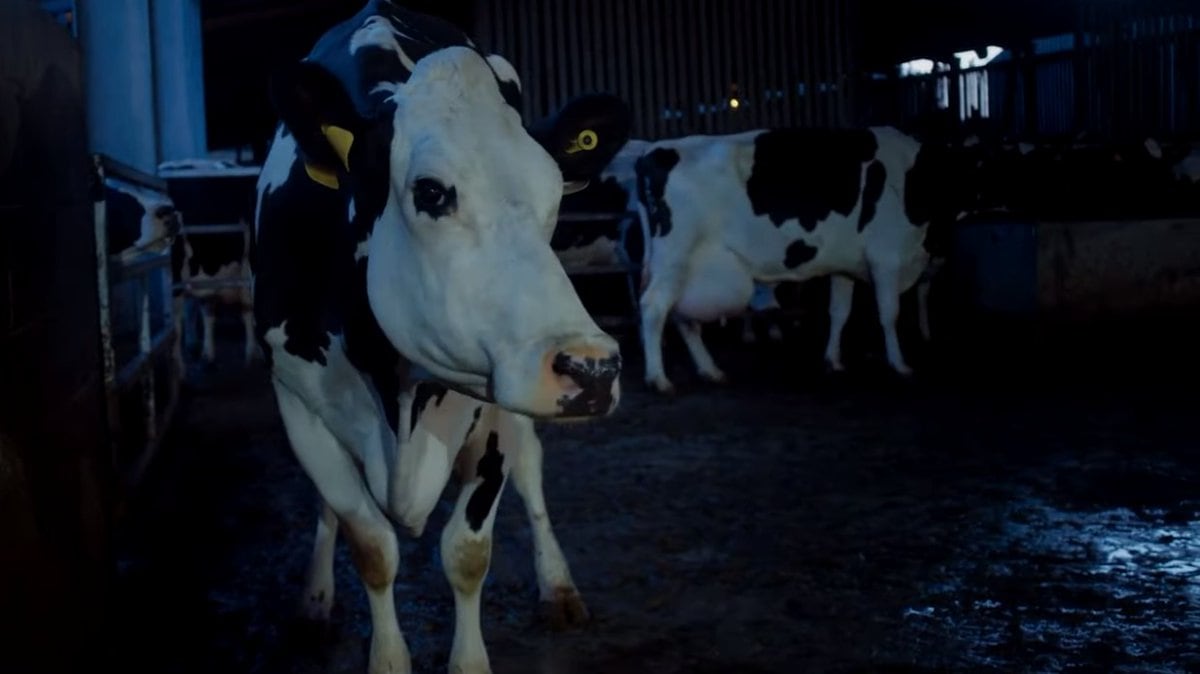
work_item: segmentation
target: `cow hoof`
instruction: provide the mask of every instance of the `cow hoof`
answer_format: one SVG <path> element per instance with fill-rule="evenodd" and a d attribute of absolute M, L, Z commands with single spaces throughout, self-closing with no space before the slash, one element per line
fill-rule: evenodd
<path fill-rule="evenodd" d="M 548 624 L 552 631 L 563 631 L 584 625 L 590 620 L 590 615 L 578 591 L 572 587 L 556 588 L 553 598 L 541 601 L 540 612 L 544 621 Z"/>
<path fill-rule="evenodd" d="M 894 373 L 902 380 L 908 380 L 913 378 L 914 372 L 912 368 L 906 365 L 901 365 L 892 367 Z"/>
<path fill-rule="evenodd" d="M 660 394 L 668 396 L 674 395 L 676 391 L 674 385 L 666 379 L 660 380 L 646 380 L 646 387 Z"/>
<path fill-rule="evenodd" d="M 781 328 L 778 326 L 772 326 L 769 330 L 768 335 L 769 339 L 773 342 L 782 342 L 784 338 Z"/>
<path fill-rule="evenodd" d="M 702 378 L 712 384 L 724 384 L 728 382 L 727 376 L 723 371 L 717 370 L 712 372 L 701 372 L 699 373 Z"/>
<path fill-rule="evenodd" d="M 845 369 L 841 362 L 827 359 L 825 361 L 825 371 L 829 374 L 840 374 L 845 372 Z"/>

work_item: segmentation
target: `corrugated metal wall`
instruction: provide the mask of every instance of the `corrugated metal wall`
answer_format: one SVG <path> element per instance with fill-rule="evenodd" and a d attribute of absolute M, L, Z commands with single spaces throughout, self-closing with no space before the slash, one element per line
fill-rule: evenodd
<path fill-rule="evenodd" d="M 635 113 L 634 137 L 656 139 L 699 133 L 724 133 L 771 125 L 848 126 L 854 121 L 853 42 L 856 3 L 837 0 L 510 0 L 481 0 L 476 34 L 482 48 L 502 55 L 515 65 L 523 82 L 526 121 L 549 115 L 571 97 L 593 91 L 606 91 L 626 98 Z"/>

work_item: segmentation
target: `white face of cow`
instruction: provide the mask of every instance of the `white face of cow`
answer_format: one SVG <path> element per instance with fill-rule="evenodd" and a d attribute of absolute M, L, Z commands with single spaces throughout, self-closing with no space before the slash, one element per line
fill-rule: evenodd
<path fill-rule="evenodd" d="M 563 175 L 554 159 L 523 127 L 518 113 L 504 102 L 489 64 L 472 49 L 450 47 L 419 60 L 408 81 L 397 89 L 390 131 L 343 131 L 335 124 L 322 129 L 332 148 L 350 146 L 342 153 L 351 182 L 377 182 L 377 198 L 362 198 L 362 189 L 354 188 L 355 209 L 361 212 L 367 201 L 378 200 L 369 237 L 359 245 L 359 255 L 367 255 L 367 292 L 370 306 L 384 333 L 400 352 L 438 378 L 518 412 L 541 417 L 591 416 L 609 413 L 618 402 L 620 359 L 617 343 L 599 329 L 583 307 L 549 245 L 563 191 Z M 368 176 L 356 175 L 359 170 L 388 174 Z M 388 147 L 367 147 L 384 141 Z"/>

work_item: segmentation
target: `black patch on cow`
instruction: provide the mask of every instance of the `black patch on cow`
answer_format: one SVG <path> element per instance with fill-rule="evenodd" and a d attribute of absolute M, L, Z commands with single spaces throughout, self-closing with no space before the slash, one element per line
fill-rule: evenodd
<path fill-rule="evenodd" d="M 872 131 L 860 129 L 846 130 L 789 128 L 764 132 L 755 139 L 754 166 L 745 186 L 755 215 L 767 215 L 777 227 L 794 218 L 807 231 L 811 231 L 834 211 L 848 217 L 860 200 L 862 164 L 873 160 L 879 146 Z"/>
<path fill-rule="evenodd" d="M 480 406 L 475 408 L 472 420 L 464 437 L 464 444 L 468 438 L 469 439 L 476 428 L 481 417 L 481 415 L 484 407 Z"/>
<path fill-rule="evenodd" d="M 140 236 L 141 220 L 144 214 L 144 209 L 139 201 L 130 194 L 118 189 L 108 186 L 105 191 L 105 206 L 107 249 L 109 255 L 117 254 L 133 245 Z"/>
<path fill-rule="evenodd" d="M 504 457 L 498 450 L 498 434 L 493 431 L 488 436 L 485 452 L 477 464 L 477 474 L 482 480 L 471 496 L 466 507 L 466 517 L 469 525 L 473 531 L 480 531 L 500 492 L 503 481 L 503 465 Z"/>
<path fill-rule="evenodd" d="M 410 434 L 414 431 L 422 413 L 430 400 L 434 400 L 434 407 L 440 406 L 448 390 L 444 385 L 434 382 L 419 382 L 415 388 L 414 397 L 410 414 Z"/>
<path fill-rule="evenodd" d="M 818 252 L 817 248 L 812 246 L 801 240 L 797 240 L 789 244 L 785 252 L 785 257 L 784 264 L 789 269 L 794 269 L 814 259 Z"/>
<path fill-rule="evenodd" d="M 868 224 L 872 221 L 876 213 L 878 202 L 882 195 L 887 175 L 886 169 L 881 161 L 875 160 L 867 168 L 865 185 L 862 194 L 862 205 L 858 225 L 858 231 L 863 231 Z"/>
<path fill-rule="evenodd" d="M 520 88 L 515 82 L 505 80 L 497 79 L 502 96 L 507 103 L 521 113 L 522 105 L 522 100 Z"/>
<path fill-rule="evenodd" d="M 680 162 L 679 152 L 669 148 L 658 148 L 637 159 L 635 166 L 638 189 L 638 197 L 646 210 L 651 237 L 659 237 L 668 235 L 672 227 L 671 218 L 671 210 L 664 198 L 665 187 L 671 170 Z"/>

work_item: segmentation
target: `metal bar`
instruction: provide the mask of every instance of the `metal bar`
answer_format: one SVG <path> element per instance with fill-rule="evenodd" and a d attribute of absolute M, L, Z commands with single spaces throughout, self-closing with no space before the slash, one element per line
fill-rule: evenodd
<path fill-rule="evenodd" d="M 156 441 L 158 437 L 156 402 L 156 383 L 154 367 L 143 368 L 140 379 L 142 386 L 143 414 L 145 433 L 145 443 L 151 443 Z M 147 275 L 142 275 L 139 280 L 138 287 L 140 298 L 140 314 L 139 355 L 143 356 L 148 363 L 153 363 L 152 352 L 153 346 L 150 311 L 150 290 Z"/>
<path fill-rule="evenodd" d="M 814 19 L 813 8 L 816 0 L 799 0 L 801 8 L 801 16 L 803 17 L 799 23 L 802 31 L 799 36 L 801 43 L 801 61 L 803 65 L 803 71 L 804 125 L 811 127 L 816 123 L 815 115 L 816 111 L 814 86 L 815 82 L 814 70 L 815 66 L 815 47 L 812 43 Z"/>
<path fill-rule="evenodd" d="M 214 279 L 212 280 L 190 281 L 184 281 L 175 283 L 171 286 L 172 290 L 180 290 L 184 291 L 195 290 L 237 288 L 246 288 L 251 286 L 249 279 Z"/>
<path fill-rule="evenodd" d="M 637 218 L 639 214 L 635 211 L 614 211 L 610 212 L 588 211 L 580 211 L 578 212 L 560 212 L 558 219 L 558 223 L 583 222 L 591 222 L 602 221 L 617 218 Z"/>
<path fill-rule="evenodd" d="M 636 95 L 636 88 L 631 86 L 630 65 L 629 52 L 632 47 L 631 32 L 628 28 L 629 24 L 626 20 L 626 0 L 614 0 L 613 4 L 615 13 L 612 18 L 613 22 L 612 31 L 617 67 L 614 92 L 633 106 L 637 106 Z"/>
<path fill-rule="evenodd" d="M 243 223 L 241 224 L 224 224 L 202 225 L 195 225 L 185 226 L 181 228 L 181 232 L 186 236 L 232 233 L 236 233 L 243 234 L 249 231 L 249 226 Z"/>
<path fill-rule="evenodd" d="M 154 359 L 158 356 L 168 347 L 172 345 L 175 334 L 174 326 L 168 326 L 152 338 L 147 352 L 140 352 L 119 369 L 113 383 L 113 391 L 120 391 L 126 390 L 130 386 L 140 380 L 144 369 L 152 364 Z"/>
<path fill-rule="evenodd" d="M 98 154 L 98 160 L 103 166 L 105 178 L 113 178 L 164 193 L 168 192 L 168 186 L 166 180 L 139 170 L 103 154 Z"/>
<path fill-rule="evenodd" d="M 797 79 L 796 61 L 798 57 L 793 41 L 798 37 L 795 30 L 795 14 L 796 2 L 784 1 L 778 16 L 779 40 L 773 50 L 780 61 L 780 86 L 784 93 L 783 102 L 784 107 L 782 125 L 791 126 L 796 124 L 801 102 L 797 99 Z M 796 101 L 795 107 L 792 101 Z"/>
<path fill-rule="evenodd" d="M 110 283 L 117 283 L 137 277 L 158 268 L 168 267 L 171 261 L 170 248 L 163 252 L 144 252 L 129 260 L 122 260 L 119 254 L 109 257 L 109 275 Z"/>
<path fill-rule="evenodd" d="M 116 363 L 110 305 L 110 293 L 107 245 L 107 213 L 104 188 L 105 166 L 102 155 L 93 155 L 94 236 L 96 247 L 96 265 L 99 317 L 99 324 L 103 370 L 102 374 L 105 396 L 105 409 L 110 441 L 110 460 L 115 468 L 119 461 L 119 446 L 116 440 L 120 423 L 118 400 L 115 389 L 116 376 Z"/>

